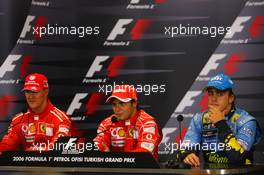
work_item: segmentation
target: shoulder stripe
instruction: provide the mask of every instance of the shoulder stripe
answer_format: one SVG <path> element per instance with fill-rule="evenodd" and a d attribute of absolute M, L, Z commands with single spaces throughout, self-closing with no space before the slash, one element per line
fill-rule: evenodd
<path fill-rule="evenodd" d="M 54 115 L 62 122 L 63 122 L 62 118 L 53 111 L 49 111 Z"/>
<path fill-rule="evenodd" d="M 58 109 L 59 108 L 54 107 L 55 111 L 54 112 L 58 113 L 58 116 L 59 114 L 62 118 L 66 119 L 70 124 L 71 122 L 69 118 L 65 113 Z"/>
<path fill-rule="evenodd" d="M 16 115 L 15 116 L 12 120 L 13 121 L 14 121 L 19 118 L 23 116 L 24 115 L 29 114 L 29 112 L 23 113 L 22 112 Z"/>

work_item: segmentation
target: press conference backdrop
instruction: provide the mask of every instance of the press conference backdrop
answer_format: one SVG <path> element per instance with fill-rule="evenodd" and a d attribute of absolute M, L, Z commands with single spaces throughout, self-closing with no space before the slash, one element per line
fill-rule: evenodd
<path fill-rule="evenodd" d="M 235 85 L 235 93 L 237 97 L 237 104 L 255 116 L 263 129 L 264 99 L 263 91 L 264 87 L 264 44 L 264 0 L 232 0 L 113 0 L 62 0 L 36 0 L 19 2 L 0 0 L 0 56 L 0 130 L 2 134 L 6 131 L 12 117 L 26 107 L 22 89 L 24 76 L 34 72 L 44 73 L 49 79 L 51 101 L 59 108 L 67 112 L 87 137 L 94 138 L 99 122 L 112 113 L 111 106 L 106 104 L 105 100 L 115 84 L 131 84 L 135 86 L 139 94 L 139 106 L 155 117 L 163 128 L 164 137 L 160 147 L 159 154 L 173 154 L 174 144 L 179 138 L 177 115 L 182 114 L 184 117 L 182 134 L 184 134 L 194 114 L 205 110 L 207 97 L 202 95 L 202 90 L 209 78 L 220 72 L 224 72 L 233 78 Z M 263 140 L 256 148 L 256 161 L 263 162 Z"/>

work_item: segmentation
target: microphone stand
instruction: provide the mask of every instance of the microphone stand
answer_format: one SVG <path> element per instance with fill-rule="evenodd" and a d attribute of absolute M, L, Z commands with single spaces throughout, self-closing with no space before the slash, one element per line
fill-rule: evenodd
<path fill-rule="evenodd" d="M 176 161 L 175 159 L 173 160 L 169 160 L 166 166 L 168 168 L 179 169 L 183 169 L 190 168 L 191 166 L 184 163 L 182 159 L 181 150 L 180 152 L 180 148 L 179 146 L 178 158 L 177 156 Z M 181 145 L 182 139 L 182 134 L 181 136 L 182 129 L 181 122 L 183 121 L 183 117 L 182 115 L 178 115 L 177 118 L 177 120 L 179 124 L 180 143 Z"/>
<path fill-rule="evenodd" d="M 182 141 L 182 137 L 181 132 L 182 134 L 182 129 L 181 124 L 183 120 L 183 116 L 182 115 L 178 115 L 177 118 L 177 120 L 179 124 L 179 129 L 180 143 L 179 141 L 180 145 L 179 146 L 181 146 Z M 182 157 L 180 149 L 180 147 L 179 148 L 179 152 L 178 156 L 179 154 L 179 158 L 178 162 L 182 162 Z"/>

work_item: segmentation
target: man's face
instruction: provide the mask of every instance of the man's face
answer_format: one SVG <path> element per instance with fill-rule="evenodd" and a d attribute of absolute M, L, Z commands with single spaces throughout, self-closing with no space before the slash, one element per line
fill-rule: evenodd
<path fill-rule="evenodd" d="M 39 113 L 43 111 L 45 107 L 47 102 L 48 90 L 49 89 L 42 89 L 42 90 L 38 92 L 30 91 L 31 90 L 26 90 L 24 91 L 25 93 L 26 100 L 29 106 L 32 110 L 33 111 Z"/>
<path fill-rule="evenodd" d="M 114 114 L 115 114 L 119 121 L 120 120 L 126 120 L 133 116 L 135 114 L 136 110 L 137 102 L 123 102 L 117 99 L 114 99 L 112 102 L 112 106 Z"/>
<path fill-rule="evenodd" d="M 208 105 L 210 105 L 214 106 L 220 110 L 221 111 L 229 110 L 231 107 L 234 100 L 234 96 L 228 91 L 220 91 L 214 88 L 210 88 L 207 90 L 208 96 Z M 228 112 L 230 111 L 226 111 Z"/>

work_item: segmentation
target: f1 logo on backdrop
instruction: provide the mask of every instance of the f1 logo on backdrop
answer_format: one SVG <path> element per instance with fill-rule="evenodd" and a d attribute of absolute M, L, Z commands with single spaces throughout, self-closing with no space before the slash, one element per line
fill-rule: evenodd
<path fill-rule="evenodd" d="M 146 32 L 148 29 L 152 22 L 151 20 L 147 19 L 140 19 L 136 20 L 132 19 L 119 19 L 108 36 L 106 41 L 105 41 L 103 45 L 106 46 L 129 46 L 131 42 L 131 40 L 134 41 L 142 39 L 142 37 Z"/>
<path fill-rule="evenodd" d="M 19 62 L 20 66 L 19 65 L 20 75 L 23 79 L 28 73 L 28 70 L 31 59 L 32 61 L 32 56 L 30 55 L 25 55 L 22 57 L 22 55 L 9 55 L 4 61 L 1 66 L 0 69 L 0 78 L 3 78 L 9 71 L 10 73 L 13 72 L 18 66 L 18 61 L 22 59 L 23 60 Z M 17 83 L 19 82 L 17 81 L 16 81 Z"/>
<path fill-rule="evenodd" d="M 83 114 L 84 112 L 84 115 L 80 117 L 76 117 L 80 120 L 84 120 L 86 116 L 87 115 L 91 115 L 95 113 L 98 109 L 101 102 L 104 97 L 105 97 L 104 94 L 95 92 L 96 93 L 90 93 L 92 94 L 86 93 L 76 93 L 66 113 L 69 115 L 72 115 L 76 110 L 80 110 L 85 104 L 85 112 L 82 111 Z"/>
<path fill-rule="evenodd" d="M 245 16 L 241 17 L 237 17 L 233 24 L 231 28 L 231 31 L 229 35 L 228 33 L 225 37 L 225 39 L 229 39 L 234 37 L 233 36 L 237 33 L 241 33 L 245 27 L 245 23 L 251 19 L 251 16 Z"/>
<path fill-rule="evenodd" d="M 35 17 L 37 16 L 28 15 L 26 19 L 25 23 L 19 38 L 18 43 L 23 44 L 34 44 L 34 40 L 32 39 L 26 39 L 27 36 L 34 36 L 35 41 L 36 40 L 40 39 L 40 28 L 45 25 L 46 25 L 47 21 L 47 17 L 41 16 Z"/>
<path fill-rule="evenodd" d="M 226 53 L 220 53 L 216 54 L 213 54 L 208 61 L 200 73 L 200 74 L 197 79 L 197 80 L 204 81 L 202 80 L 208 81 L 210 77 L 208 77 L 208 76 L 211 71 L 218 70 L 214 72 L 225 72 L 225 74 L 230 75 L 231 75 L 238 71 L 238 67 L 243 60 L 245 59 L 245 55 L 242 53 L 231 53 L 228 57 L 228 54 Z M 205 79 L 200 76 L 207 77 L 206 79 Z M 220 69 L 222 70 L 219 70 Z"/>
<path fill-rule="evenodd" d="M 122 69 L 124 65 L 127 61 L 127 57 L 125 56 L 112 56 L 114 57 L 108 56 L 96 56 L 93 62 L 89 68 L 82 82 L 85 83 L 105 83 L 106 81 L 106 77 L 109 78 L 117 76 L 120 74 L 120 70 Z M 100 72 L 101 75 L 104 75 L 104 69 L 102 68 L 106 67 L 106 65 L 109 60 L 110 60 L 110 64 L 105 69 L 107 73 L 106 75 L 105 73 L 105 78 L 99 78 L 95 79 L 92 77 L 94 77 L 96 73 Z"/>
<path fill-rule="evenodd" d="M 29 16 L 31 15 L 27 16 L 23 29 L 21 33 L 20 38 L 25 38 L 28 32 L 29 33 L 31 31 L 33 26 L 32 25 L 33 22 L 36 17 L 34 16 Z"/>
<path fill-rule="evenodd" d="M 216 74 L 213 74 L 213 73 L 225 71 L 224 72 L 229 75 L 233 74 L 238 71 L 238 67 L 241 62 L 244 58 L 243 54 L 239 53 L 231 53 L 229 57 L 227 53 L 219 53 L 217 54 L 213 54 L 209 59 L 205 66 L 203 68 L 196 80 L 196 81 L 192 88 L 193 90 L 188 91 L 183 98 L 177 107 L 174 112 L 175 113 L 175 117 L 179 114 L 185 113 L 185 117 L 191 117 L 194 115 L 193 114 L 189 112 L 194 111 L 199 111 L 194 109 L 190 110 L 186 109 L 187 107 L 198 106 L 198 99 L 202 93 L 202 89 L 200 90 L 199 91 L 198 81 L 203 82 L 203 84 L 206 84 L 209 79 Z M 205 88 L 206 85 L 201 86 Z M 202 104 L 201 106 L 203 108 L 204 108 Z M 197 103 L 197 105 L 193 104 Z"/>
<path fill-rule="evenodd" d="M 255 39 L 263 35 L 264 31 L 264 16 L 258 16 L 254 17 L 250 16 L 240 16 L 238 17 L 237 17 L 233 24 L 231 28 L 230 33 L 227 33 L 224 38 L 221 42 L 221 44 L 243 44 L 248 43 L 251 39 Z"/>
<path fill-rule="evenodd" d="M 83 103 L 83 102 L 80 101 L 84 99 L 88 96 L 88 93 L 77 93 L 73 99 L 66 113 L 69 115 L 72 115 L 75 110 L 80 109 Z"/>
<path fill-rule="evenodd" d="M 0 78 L 3 78 L 7 72 L 11 72 L 14 71 L 15 67 L 17 66 L 16 62 L 23 56 L 21 55 L 9 55 L 3 63 L 0 68 Z"/>
<path fill-rule="evenodd" d="M 94 76 L 95 72 L 99 72 L 101 71 L 103 67 L 103 63 L 107 61 L 110 57 L 111 56 L 96 56 L 96 57 L 93 62 L 88 71 L 85 77 L 90 78 Z"/>

